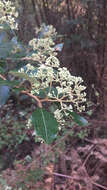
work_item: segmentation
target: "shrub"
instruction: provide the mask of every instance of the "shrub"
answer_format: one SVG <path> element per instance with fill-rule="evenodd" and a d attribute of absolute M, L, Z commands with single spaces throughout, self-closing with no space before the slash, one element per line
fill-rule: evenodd
<path fill-rule="evenodd" d="M 53 26 L 46 26 L 44 23 L 39 30 L 37 30 L 38 37 L 32 39 L 29 43 L 28 48 L 25 59 L 31 60 L 31 62 L 22 67 L 17 71 L 10 71 L 9 75 L 10 74 L 14 76 L 19 78 L 19 80 L 6 80 L 1 74 L 0 84 L 1 82 L 0 93 L 0 101 L 1 107 L 5 103 L 8 98 L 11 91 L 15 91 L 28 96 L 35 100 L 38 108 L 32 113 L 32 117 L 31 119 L 38 137 L 42 138 L 45 142 L 49 144 L 53 142 L 62 126 L 67 125 L 67 120 L 73 120 L 80 125 L 86 125 L 87 121 L 76 114 L 74 111 L 78 111 L 80 112 L 85 111 L 86 95 L 85 91 L 86 87 L 84 86 L 83 81 L 81 77 L 73 76 L 70 73 L 65 67 L 61 68 L 60 63 L 57 57 L 56 47 L 54 40 L 57 39 L 57 33 Z M 3 12 L 4 6 L 11 7 L 9 14 L 8 12 L 8 8 L 6 9 L 7 13 L 6 15 L 10 14 L 10 21 L 7 16 L 2 23 L 6 22 L 12 29 L 16 29 L 16 22 L 14 17 L 17 17 L 17 14 L 11 3 L 8 1 L 1 3 L 1 13 L 3 18 Z M 25 84 L 26 81 L 30 85 L 30 89 L 24 85 L 22 86 L 22 82 Z M 48 108 L 44 107 L 44 103 L 50 106 Z M 17 52 L 13 52 L 13 54 Z"/>

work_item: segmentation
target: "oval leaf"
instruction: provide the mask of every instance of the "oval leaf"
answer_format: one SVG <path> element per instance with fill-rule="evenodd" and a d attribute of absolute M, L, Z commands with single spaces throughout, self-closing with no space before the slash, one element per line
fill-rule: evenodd
<path fill-rule="evenodd" d="M 85 126 L 89 125 L 88 121 L 83 117 L 80 116 L 75 112 L 68 111 L 71 116 L 72 114 L 72 117 L 73 121 L 79 125 L 80 126 Z"/>
<path fill-rule="evenodd" d="M 52 113 L 50 113 L 45 110 L 41 108 L 39 108 L 34 112 L 32 114 L 32 121 L 36 131 L 37 135 L 39 136 L 48 144 L 52 143 L 53 141 L 56 137 L 58 130 L 58 125 L 57 121 L 54 117 Z"/>

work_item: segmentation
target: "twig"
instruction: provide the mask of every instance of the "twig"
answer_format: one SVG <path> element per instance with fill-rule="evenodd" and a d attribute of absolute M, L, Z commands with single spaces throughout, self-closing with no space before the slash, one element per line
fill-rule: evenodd
<path fill-rule="evenodd" d="M 84 140 L 95 145 L 97 144 L 93 141 L 86 138 Z"/>
<path fill-rule="evenodd" d="M 68 175 L 61 174 L 54 172 L 52 172 L 52 174 L 57 176 L 62 177 L 73 179 L 76 179 Z M 97 183 L 93 181 L 91 181 L 92 184 L 105 190 L 107 190 L 107 187 L 104 186 Z"/>
<path fill-rule="evenodd" d="M 62 177 L 73 179 L 74 178 L 68 175 L 61 174 L 54 172 L 52 172 L 52 174 L 57 176 Z"/>
<path fill-rule="evenodd" d="M 0 78 L 4 80 L 6 80 L 6 78 L 0 74 Z"/>
<path fill-rule="evenodd" d="M 22 94 L 26 94 L 27 95 L 35 100 L 36 100 L 37 103 L 39 108 L 42 108 L 42 104 L 40 100 L 37 96 L 33 95 L 30 93 L 26 91 L 21 91 Z"/>
<path fill-rule="evenodd" d="M 54 172 L 52 172 L 52 174 L 60 177 L 66 177 L 64 178 L 74 179 L 74 178 L 68 175 L 61 174 Z M 91 181 L 92 184 L 105 190 L 107 190 L 107 187 L 104 186 L 99 184 L 100 183 L 96 183 L 93 181 Z"/>
<path fill-rule="evenodd" d="M 83 163 L 82 166 L 82 167 L 86 167 L 85 166 L 93 150 L 94 147 L 95 149 L 95 145 L 92 145 L 90 149 L 90 151 Z"/>
<path fill-rule="evenodd" d="M 58 100 L 56 99 L 48 99 L 48 97 L 43 99 L 42 98 L 41 102 L 58 102 Z"/>
<path fill-rule="evenodd" d="M 105 190 L 107 190 L 107 187 L 104 186 L 99 184 L 92 181 L 91 180 L 92 184 Z"/>

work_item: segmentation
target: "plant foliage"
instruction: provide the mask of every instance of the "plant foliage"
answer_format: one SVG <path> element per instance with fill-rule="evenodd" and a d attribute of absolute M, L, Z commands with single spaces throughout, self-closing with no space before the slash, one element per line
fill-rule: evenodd
<path fill-rule="evenodd" d="M 1 106 L 6 103 L 10 92 L 19 90 L 20 94 L 24 94 L 32 98 L 36 101 L 38 107 L 32 114 L 32 120 L 37 136 L 41 138 L 47 143 L 52 143 L 56 136 L 58 132 L 58 127 L 64 126 L 68 118 L 69 119 L 73 119 L 77 124 L 87 125 L 87 121 L 76 114 L 74 111 L 75 110 L 80 112 L 85 111 L 86 95 L 84 83 L 82 77 L 72 76 L 68 69 L 64 67 L 61 68 L 59 59 L 57 57 L 57 50 L 60 46 L 60 44 L 55 44 L 55 40 L 57 39 L 57 33 L 54 27 L 51 25 L 46 26 L 44 23 L 36 32 L 38 37 L 31 39 L 28 45 L 27 53 L 25 49 L 26 60 L 32 60 L 32 62 L 26 64 L 13 72 L 11 69 L 10 73 L 14 78 L 14 79 L 10 80 L 3 80 L 3 75 L 0 81 L 1 85 L 0 92 L 0 100 Z M 0 12 L 2 16 L 1 22 L 2 26 L 4 23 L 10 26 L 10 28 L 13 31 L 18 28 L 17 24 L 15 19 L 18 15 L 10 1 L 0 1 L 1 8 Z M 16 38 L 14 38 L 9 41 L 9 43 L 7 46 L 11 47 L 9 44 L 11 43 L 15 44 L 15 49 L 9 49 L 9 53 L 12 52 L 12 59 L 15 55 L 17 58 L 17 54 L 20 48 Z M 51 113 L 43 108 L 44 103 L 51 104 L 55 105 L 56 103 L 55 109 Z M 6 6 L 7 16 L 4 16 L 3 13 L 4 6 Z M 29 88 L 24 86 L 26 82 L 29 84 Z M 19 81 L 14 81 L 17 76 Z M 11 7 L 10 12 L 7 7 Z M 7 47 L 5 42 L 3 47 Z M 2 30 L 6 29 L 2 27 Z M 67 114 L 69 110 L 70 114 Z M 7 59 L 4 57 L 5 61 Z M 5 55 L 7 56 L 11 54 Z"/>

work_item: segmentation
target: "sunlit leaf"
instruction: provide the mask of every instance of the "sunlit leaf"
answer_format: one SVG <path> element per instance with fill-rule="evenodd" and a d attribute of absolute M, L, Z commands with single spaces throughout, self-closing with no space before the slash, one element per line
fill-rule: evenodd
<path fill-rule="evenodd" d="M 50 113 L 45 110 L 41 108 L 39 108 L 34 112 L 32 114 L 32 121 L 36 131 L 36 134 L 40 137 L 48 144 L 52 143 L 55 138 L 56 138 L 58 130 L 58 124 L 52 113 Z"/>

